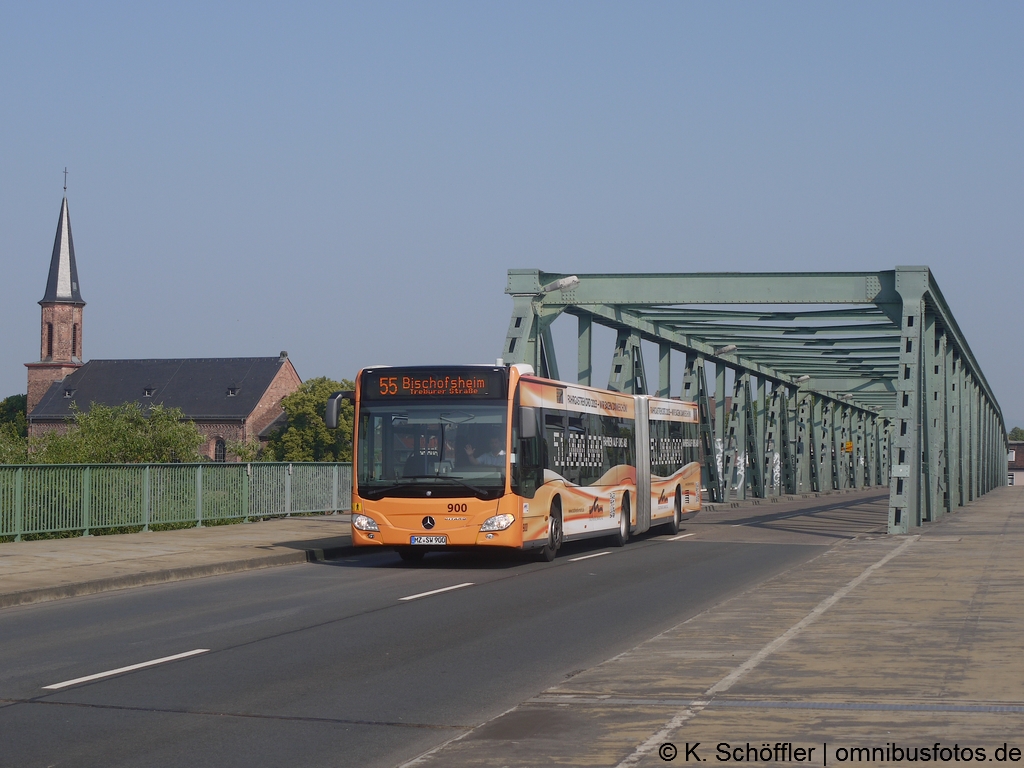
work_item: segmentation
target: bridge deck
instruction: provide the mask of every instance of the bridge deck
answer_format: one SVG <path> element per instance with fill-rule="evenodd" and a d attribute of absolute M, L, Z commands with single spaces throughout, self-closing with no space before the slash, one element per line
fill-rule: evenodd
<path fill-rule="evenodd" d="M 719 742 L 742 747 L 785 742 L 814 751 L 806 764 L 822 766 L 822 750 L 827 743 L 828 765 L 852 758 L 851 747 L 947 748 L 984 748 L 986 762 L 1005 744 L 1024 750 L 1024 663 L 1019 650 L 1024 630 L 1024 488 L 1002 487 L 915 536 L 889 536 L 868 532 L 839 541 L 819 557 L 730 600 L 597 667 L 585 671 L 416 762 L 420 765 L 550 765 L 665 766 L 658 749 L 671 741 L 678 749 L 677 764 L 686 762 L 685 745 L 699 742 L 698 757 L 717 763 Z M 791 530 L 782 516 L 763 506 L 730 511 L 736 523 L 717 515 L 687 529 L 705 531 L 693 541 L 718 536 L 813 536 L 814 532 Z M 852 524 L 870 528 L 866 515 L 846 509 Z M 862 765 L 886 761 L 860 754 L 854 762 Z M 885 500 L 866 503 L 884 510 Z"/>

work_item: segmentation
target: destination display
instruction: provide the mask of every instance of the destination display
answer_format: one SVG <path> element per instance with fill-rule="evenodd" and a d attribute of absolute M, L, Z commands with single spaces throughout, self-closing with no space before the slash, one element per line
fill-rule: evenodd
<path fill-rule="evenodd" d="M 462 368 L 444 369 L 433 368 L 429 369 L 384 369 L 364 372 L 361 393 L 362 399 L 373 400 L 426 397 L 443 397 L 500 398 L 505 395 L 505 374 L 503 370 L 473 369 Z"/>

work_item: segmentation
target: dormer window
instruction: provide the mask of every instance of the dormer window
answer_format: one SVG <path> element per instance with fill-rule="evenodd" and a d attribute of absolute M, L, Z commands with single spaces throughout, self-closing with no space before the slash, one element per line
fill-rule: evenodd
<path fill-rule="evenodd" d="M 146 387 L 144 390 L 144 397 L 149 398 L 153 397 L 155 393 L 155 388 L 150 387 Z"/>
<path fill-rule="evenodd" d="M 233 397 L 237 395 L 238 391 L 238 387 L 229 387 L 227 390 L 227 396 L 229 397 Z"/>
<path fill-rule="evenodd" d="M 64 392 L 64 399 L 68 399 L 72 398 L 76 390 L 74 389 L 65 389 Z"/>

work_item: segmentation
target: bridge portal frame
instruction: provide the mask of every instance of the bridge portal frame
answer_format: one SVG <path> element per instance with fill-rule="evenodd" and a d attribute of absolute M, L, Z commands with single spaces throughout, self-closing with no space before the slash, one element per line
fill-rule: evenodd
<path fill-rule="evenodd" d="M 889 486 L 889 533 L 903 533 L 955 510 L 1006 481 L 1007 436 L 1000 407 L 928 267 L 902 266 L 879 272 L 764 273 L 565 274 L 509 269 L 506 290 L 514 303 L 502 355 L 504 361 L 529 363 L 542 375 L 562 380 L 550 326 L 563 313 L 577 317 L 576 382 L 589 386 L 593 381 L 593 325 L 611 328 L 617 333 L 607 388 L 618 391 L 695 400 L 699 407 L 706 486 L 712 501 L 848 488 Z M 641 342 L 652 342 L 658 347 L 657 386 L 648 384 Z M 686 355 L 682 392 L 671 392 L 671 350 Z M 712 391 L 705 373 L 708 362 L 716 366 Z M 733 372 L 732 392 L 727 393 L 727 369 Z"/>

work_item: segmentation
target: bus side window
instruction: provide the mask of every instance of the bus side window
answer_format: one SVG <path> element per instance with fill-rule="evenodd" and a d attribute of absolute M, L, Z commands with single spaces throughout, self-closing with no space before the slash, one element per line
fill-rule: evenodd
<path fill-rule="evenodd" d="M 564 412 L 545 409 L 543 413 L 543 425 L 544 429 L 542 445 L 542 459 L 543 467 L 563 476 L 566 470 L 564 463 L 566 451 L 565 440 L 566 436 L 565 432 L 566 424 Z"/>
<path fill-rule="evenodd" d="M 683 428 L 683 434 L 685 439 L 685 443 L 688 447 L 685 453 L 684 463 L 697 462 L 702 462 L 700 443 L 699 425 L 695 423 L 686 423 Z"/>

